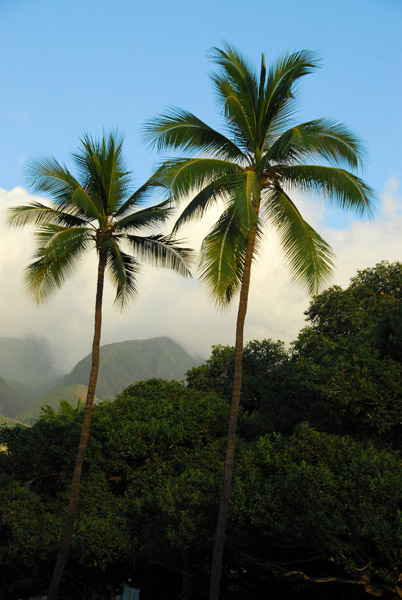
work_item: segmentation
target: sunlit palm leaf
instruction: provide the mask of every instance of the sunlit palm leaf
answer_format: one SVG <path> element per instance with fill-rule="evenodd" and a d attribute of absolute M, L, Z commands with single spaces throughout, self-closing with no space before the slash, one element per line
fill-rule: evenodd
<path fill-rule="evenodd" d="M 266 192 L 264 199 L 264 210 L 267 218 L 277 231 L 284 253 L 285 258 L 294 279 L 304 284 L 310 294 L 316 294 L 329 280 L 333 266 L 333 253 L 330 247 L 323 239 L 302 217 L 296 206 L 285 192 L 280 188 L 274 191 Z"/>
<path fill-rule="evenodd" d="M 148 181 L 132 193 L 121 205 L 115 212 L 114 215 L 117 218 L 121 218 L 132 213 L 132 211 L 142 205 L 146 204 L 157 187 L 159 192 L 162 196 L 161 191 L 164 187 L 161 181 L 160 182 L 155 176 L 153 179 Z"/>
<path fill-rule="evenodd" d="M 213 61 L 222 67 L 222 75 L 212 75 L 217 95 L 222 104 L 222 108 L 237 141 L 247 139 L 255 143 L 257 136 L 258 87 L 256 76 L 241 55 L 228 43 L 223 50 L 215 47 L 211 50 L 210 55 Z"/>
<path fill-rule="evenodd" d="M 39 226 L 45 224 L 49 224 L 62 225 L 70 227 L 76 226 L 79 227 L 89 225 L 87 220 L 70 213 L 46 206 L 39 202 L 32 202 L 27 205 L 12 207 L 8 210 L 7 222 L 10 226 L 19 227 L 31 224 L 35 226 Z"/>
<path fill-rule="evenodd" d="M 236 211 L 232 209 L 225 211 L 210 233 L 204 239 L 201 250 L 200 263 L 200 277 L 207 283 L 213 300 L 221 306 L 228 304 L 240 287 L 243 273 L 245 256 L 247 247 L 247 233 Z"/>
<path fill-rule="evenodd" d="M 42 303 L 63 284 L 76 268 L 82 256 L 93 241 L 89 229 L 77 228 L 68 229 L 50 225 L 40 229 L 37 233 L 37 238 L 39 246 L 34 256 L 36 260 L 27 267 L 25 279 L 26 289 L 38 303 Z"/>
<path fill-rule="evenodd" d="M 218 181 L 205 186 L 190 202 L 185 208 L 177 220 L 173 228 L 172 233 L 175 234 L 181 226 L 195 218 L 201 218 L 206 211 L 210 208 L 212 204 L 221 200 L 229 200 L 230 196 L 230 181 L 231 177 L 221 177 Z"/>
<path fill-rule="evenodd" d="M 353 210 L 358 214 L 371 216 L 375 198 L 373 190 L 361 179 L 355 175 L 342 169 L 333 167 L 310 165 L 296 165 L 278 169 L 282 184 L 287 187 L 310 191 L 316 191 L 322 193 L 331 200 L 336 202 L 337 205 L 344 209 Z"/>
<path fill-rule="evenodd" d="M 165 201 L 157 205 L 155 205 L 145 209 L 136 211 L 129 215 L 122 218 L 115 223 L 114 230 L 117 232 L 122 231 L 131 232 L 145 228 L 150 228 L 165 222 L 172 215 L 173 207 L 169 201 Z"/>
<path fill-rule="evenodd" d="M 120 207 L 128 192 L 131 181 L 131 174 L 127 171 L 123 157 L 122 149 L 124 137 L 117 132 L 100 140 L 94 140 L 89 134 L 85 134 L 81 140 L 82 146 L 81 152 L 74 154 L 73 157 L 78 169 L 85 180 L 85 187 L 96 201 L 97 208 L 101 214 L 109 214 L 114 212 Z"/>
<path fill-rule="evenodd" d="M 75 214 L 83 219 L 88 218 L 99 219 L 100 214 L 92 199 L 88 193 L 66 168 L 62 166 L 53 157 L 47 157 L 29 163 L 26 169 L 27 179 L 29 187 L 38 192 L 45 192 L 50 195 L 56 204 L 58 209 L 62 211 L 67 211 Z"/>
<path fill-rule="evenodd" d="M 138 256 L 144 259 L 151 265 L 169 268 L 174 270 L 183 276 L 187 277 L 191 277 L 190 266 L 193 260 L 193 250 L 179 246 L 177 241 L 162 235 L 144 236 L 126 235 L 127 239 Z"/>
<path fill-rule="evenodd" d="M 312 72 L 318 65 L 318 60 L 312 51 L 304 50 L 290 54 L 286 54 L 273 64 L 267 74 L 267 79 L 263 110 L 264 115 L 263 120 L 263 128 L 266 132 L 265 139 L 267 140 L 282 131 L 284 127 L 288 125 L 289 119 L 293 117 L 295 109 L 295 83 L 302 77 Z"/>
<path fill-rule="evenodd" d="M 342 124 L 325 119 L 321 119 L 300 124 L 287 130 L 280 137 L 266 152 L 265 159 L 271 161 L 295 164 L 308 158 L 323 158 L 339 166 L 343 163 L 353 168 L 358 168 L 362 166 L 364 151 L 361 143 L 355 135 Z"/>
<path fill-rule="evenodd" d="M 160 117 L 147 123 L 144 129 L 144 137 L 146 141 L 150 141 L 150 146 L 155 148 L 159 151 L 167 149 L 176 149 L 184 151 L 192 151 L 196 153 L 201 153 L 228 160 L 241 160 L 245 158 L 243 154 L 235 144 L 223 135 L 210 127 L 191 113 L 180 109 L 174 108 Z"/>
<path fill-rule="evenodd" d="M 218 100 L 223 106 L 224 113 L 227 121 L 227 126 L 237 145 L 241 149 L 243 154 L 247 155 L 249 149 L 255 145 L 256 137 L 256 116 L 252 109 L 248 112 L 238 93 L 232 87 L 229 81 L 224 77 L 214 74 L 212 78 Z"/>
<path fill-rule="evenodd" d="M 252 170 L 247 170 L 240 174 L 233 175 L 230 182 L 231 184 L 230 188 L 231 198 L 230 203 L 238 215 L 244 226 L 248 229 L 256 222 L 257 218 L 261 190 L 259 178 L 256 172 Z"/>
<path fill-rule="evenodd" d="M 136 276 L 139 272 L 140 266 L 133 256 L 123 252 L 115 240 L 112 240 L 108 251 L 107 260 L 107 266 L 109 274 L 116 289 L 115 303 L 123 310 L 127 303 L 137 295 L 136 280 Z"/>
<path fill-rule="evenodd" d="M 187 198 L 189 194 L 213 182 L 217 182 L 233 174 L 242 172 L 242 168 L 236 164 L 231 162 L 218 159 L 208 158 L 202 158 L 186 159 L 182 158 L 165 162 L 162 168 L 158 170 L 157 175 L 158 180 L 168 188 L 169 188 L 177 201 Z"/>

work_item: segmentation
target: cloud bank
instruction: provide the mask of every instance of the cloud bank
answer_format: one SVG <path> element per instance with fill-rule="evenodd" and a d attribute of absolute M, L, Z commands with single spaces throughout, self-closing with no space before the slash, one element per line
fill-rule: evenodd
<path fill-rule="evenodd" d="M 23 270 L 30 260 L 34 246 L 32 232 L 27 229 L 9 229 L 5 224 L 5 208 L 29 202 L 33 197 L 20 186 L 10 191 L 0 189 L 1 224 L 0 229 L 0 336 L 21 337 L 30 336 L 43 337 L 49 342 L 54 353 L 56 364 L 64 371 L 69 370 L 77 361 L 90 352 L 92 340 L 94 301 L 96 277 L 96 257 L 94 253 L 83 260 L 78 273 L 45 305 L 37 307 L 23 289 Z M 102 343 L 159 336 L 169 336 L 185 347 L 190 353 L 207 357 L 213 344 L 233 344 L 236 314 L 236 304 L 223 312 L 218 310 L 209 299 L 207 289 L 196 279 L 184 279 L 170 271 L 144 266 L 138 281 L 139 297 L 122 313 L 113 307 L 113 292 L 111 286 L 106 285 L 104 307 Z M 395 178 L 387 182 L 374 221 L 352 220 L 347 228 L 336 229 L 324 224 L 324 208 L 317 202 L 308 202 L 299 197 L 300 211 L 334 248 L 336 255 L 336 268 L 331 283 L 345 287 L 357 270 L 373 266 L 381 260 L 395 261 L 402 260 L 402 199 Z M 304 314 L 309 302 L 307 294 L 300 285 L 292 282 L 274 233 L 267 232 L 266 240 L 253 270 L 245 335 L 246 340 L 270 337 L 288 342 L 295 339 L 304 322 Z M 199 248 L 202 238 L 220 214 L 216 211 L 202 221 L 186 227 L 181 233 L 194 248 Z"/>

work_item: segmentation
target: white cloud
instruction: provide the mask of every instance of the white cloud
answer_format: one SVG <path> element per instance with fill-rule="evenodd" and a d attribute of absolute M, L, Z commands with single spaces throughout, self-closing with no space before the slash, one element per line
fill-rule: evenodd
<path fill-rule="evenodd" d="M 26 203 L 31 197 L 22 187 L 10 191 L 0 190 L 0 204 L 2 212 L 0 230 L 0 284 L 2 292 L 0 296 L 0 336 L 22 337 L 26 335 L 42 336 L 49 341 L 58 359 L 58 364 L 66 370 L 90 351 L 92 340 L 96 266 L 96 257 L 92 255 L 84 260 L 77 274 L 45 306 L 37 307 L 23 289 L 23 269 L 28 264 L 33 248 L 32 234 L 28 230 L 8 229 L 4 224 L 4 209 L 12 205 Z M 113 307 L 113 291 L 108 285 L 105 292 L 102 343 L 166 335 L 175 339 L 191 352 L 208 356 L 211 344 L 233 343 L 236 314 L 236 305 L 223 312 L 216 309 L 209 299 L 206 288 L 197 279 L 187 280 L 167 270 L 144 267 L 139 279 L 139 297 L 122 313 Z M 332 244 L 337 256 L 336 268 L 332 282 L 347 286 L 350 278 L 359 269 L 372 266 L 382 260 L 396 261 L 402 258 L 402 200 L 398 195 L 397 181 L 390 180 L 381 199 L 381 213 L 372 221 L 353 221 L 347 229 L 337 230 L 320 226 L 323 216 L 322 206 L 317 202 L 298 201 L 305 218 Z M 289 342 L 296 337 L 304 322 L 304 314 L 309 302 L 307 295 L 301 286 L 292 282 L 276 239 L 268 231 L 267 239 L 258 261 L 253 270 L 245 335 L 245 340 L 268 337 Z M 201 221 L 187 227 L 182 231 L 190 246 L 197 247 L 219 213 L 218 208 Z"/>

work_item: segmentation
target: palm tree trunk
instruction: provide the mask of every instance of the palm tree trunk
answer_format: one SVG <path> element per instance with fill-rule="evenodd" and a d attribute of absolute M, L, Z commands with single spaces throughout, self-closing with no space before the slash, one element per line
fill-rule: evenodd
<path fill-rule="evenodd" d="M 244 326 L 247 309 L 252 261 L 254 252 L 257 229 L 257 224 L 251 228 L 246 254 L 240 295 L 236 329 L 234 375 L 234 383 L 228 431 L 226 454 L 224 466 L 223 483 L 216 529 L 210 575 L 210 581 L 209 600 L 218 600 L 219 596 L 223 554 L 225 534 L 234 464 L 236 432 L 241 391 Z"/>
<path fill-rule="evenodd" d="M 61 543 L 57 559 L 48 593 L 48 600 L 55 600 L 57 596 L 59 586 L 69 552 L 78 505 L 82 468 L 89 436 L 91 419 L 99 366 L 100 343 L 102 314 L 102 302 L 104 282 L 104 275 L 106 263 L 106 250 L 100 249 L 99 254 L 95 313 L 94 334 L 92 348 L 92 363 L 89 381 L 80 440 L 76 456 L 69 499 L 68 512 Z"/>

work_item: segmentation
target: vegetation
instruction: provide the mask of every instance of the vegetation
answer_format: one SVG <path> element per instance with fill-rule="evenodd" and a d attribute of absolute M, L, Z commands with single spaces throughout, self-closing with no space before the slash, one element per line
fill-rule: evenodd
<path fill-rule="evenodd" d="M 96 597 L 111 600 L 127 581 L 141 589 L 142 600 L 205 599 L 218 600 L 220 592 L 226 599 L 312 598 L 321 585 L 325 596 L 345 599 L 375 597 L 402 598 L 402 263 L 382 263 L 358 273 L 345 291 L 336 285 L 317 295 L 333 268 L 333 250 L 304 219 L 294 201 L 294 192 L 317 192 L 343 209 L 370 216 L 374 200 L 373 190 L 357 175 L 364 162 L 364 150 L 358 138 L 341 123 L 324 118 L 299 124 L 295 118 L 298 83 L 319 65 L 310 50 L 285 55 L 267 69 L 264 54 L 257 73 L 233 47 L 214 48 L 210 56 L 219 69 L 211 76 L 226 130 L 220 134 L 187 110 L 173 109 L 146 124 L 145 138 L 159 151 L 176 151 L 180 156 L 166 160 L 148 182 L 133 192 L 122 154 L 123 138 L 114 132 L 97 140 L 85 134 L 74 158 L 77 176 L 51 156 L 29 163 L 27 174 L 32 189 L 51 198 L 8 210 L 10 226 L 34 225 L 37 251 L 26 271 L 26 290 L 41 304 L 62 285 L 88 249 L 95 250 L 98 260 L 92 352 L 62 378 L 39 340 L 0 339 L 0 600 L 18 600 L 48 591 L 48 600 Z M 214 301 L 223 308 L 239 295 L 235 346 L 215 346 L 209 359 L 199 366 L 169 338 L 110 344 L 100 352 L 104 279 L 108 272 L 116 292 L 116 304 L 122 309 L 137 293 L 137 277 L 142 259 L 188 276 L 191 251 L 178 245 L 172 236 L 186 223 L 201 216 L 216 203 L 223 212 L 202 243 L 198 267 Z M 252 267 L 267 229 L 277 234 L 291 273 L 314 297 L 306 314 L 308 322 L 288 351 L 281 341 L 266 340 L 243 343 Z M 173 204 L 190 199 L 169 236 L 151 233 L 169 217 Z M 153 207 L 147 200 L 154 190 L 168 197 Z M 150 378 L 182 378 L 187 368 L 186 383 Z"/>
<path fill-rule="evenodd" d="M 296 598 L 315 597 L 316 588 L 324 588 L 329 597 L 335 584 L 339 590 L 339 598 L 400 597 L 402 577 L 402 467 L 400 436 L 402 386 L 396 392 L 393 377 L 402 367 L 400 319 L 395 318 L 402 304 L 402 263 L 382 263 L 358 273 L 345 291 L 335 286 L 314 298 L 306 314 L 308 322 L 289 352 L 280 343 L 269 340 L 249 342 L 244 350 L 244 378 L 238 436 L 238 450 L 228 523 L 222 592 L 231 598 L 234 584 L 242 597 L 260 599 L 272 595 Z M 223 450 L 233 384 L 232 373 L 235 349 L 219 345 L 204 364 L 188 371 L 187 385 L 154 379 L 128 387 L 115 401 L 95 405 L 87 457 L 83 466 L 82 495 L 67 570 L 62 582 L 61 598 L 78 591 L 85 596 L 96 590 L 105 596 L 130 578 L 144 597 L 171 598 L 201 598 L 206 596 L 208 564 L 220 489 Z M 30 576 L 31 592 L 40 592 L 46 585 L 49 568 L 55 556 L 84 411 L 63 404 L 58 412 L 48 407 L 31 429 L 19 426 L 0 428 L 0 486 L 0 589 L 5 599 L 27 597 L 29 592 L 12 586 Z M 354 393 L 363 360 L 350 336 L 365 348 L 365 384 Z M 341 394 L 333 394 L 333 382 L 339 383 L 346 379 Z M 368 409 L 378 409 L 375 420 L 369 418 Z M 374 388 L 378 394 L 378 408 L 372 401 Z"/>
<path fill-rule="evenodd" d="M 201 217 L 208 208 L 219 200 L 223 201 L 224 209 L 218 221 L 203 241 L 200 260 L 200 276 L 208 285 L 213 299 L 220 305 L 227 305 L 239 292 L 239 303 L 236 331 L 233 389 L 222 490 L 211 570 L 210 600 L 218 600 L 225 532 L 234 462 L 235 440 L 242 380 L 243 334 L 250 284 L 251 268 L 266 228 L 277 231 L 287 261 L 293 276 L 305 284 L 310 293 L 315 293 L 327 279 L 332 267 L 332 253 L 329 246 L 301 215 L 292 197 L 295 190 L 317 192 L 332 199 L 340 208 L 353 210 L 360 214 L 370 214 L 373 201 L 373 192 L 361 179 L 344 168 L 358 169 L 361 165 L 363 153 L 359 140 L 342 124 L 324 118 L 300 124 L 295 122 L 295 99 L 299 80 L 317 68 L 317 60 L 311 52 L 303 51 L 285 55 L 267 69 L 262 55 L 260 73 L 256 73 L 233 47 L 228 45 L 223 49 L 214 48 L 211 59 L 221 68 L 212 77 L 218 103 L 224 117 L 228 136 L 216 131 L 187 111 L 175 109 L 150 122 L 146 129 L 146 136 L 158 150 L 170 149 L 183 151 L 191 156 L 166 161 L 154 178 L 168 188 L 173 198 L 178 201 L 191 195 L 192 199 L 176 223 L 175 230 L 191 219 Z M 321 159 L 329 164 L 320 166 Z"/>
<path fill-rule="evenodd" d="M 70 546 L 78 505 L 81 475 L 89 433 L 99 366 L 99 354 L 102 314 L 102 303 L 105 271 L 109 272 L 116 291 L 116 302 L 121 308 L 137 294 L 136 280 L 139 268 L 138 258 L 143 258 L 157 265 L 173 268 L 184 276 L 189 274 L 187 263 L 189 256 L 188 250 L 178 247 L 171 238 L 142 232 L 165 221 L 170 212 L 167 202 L 141 209 L 138 208 L 151 186 L 146 185 L 129 195 L 130 174 L 126 169 L 122 154 L 122 138 L 115 133 L 96 141 L 86 134 L 81 142 L 81 148 L 73 157 L 78 173 L 78 179 L 64 166 L 51 157 L 32 162 L 27 171 L 33 190 L 51 195 L 53 204 L 32 201 L 29 205 L 10 208 L 9 223 L 14 226 L 33 224 L 36 228 L 37 249 L 34 262 L 26 270 L 26 287 L 38 303 L 43 302 L 60 287 L 78 264 L 82 254 L 90 248 L 96 249 L 98 261 L 94 333 L 91 359 L 91 367 L 84 415 L 74 468 L 69 500 L 69 507 L 61 545 L 48 594 L 48 600 L 55 600 Z"/>

